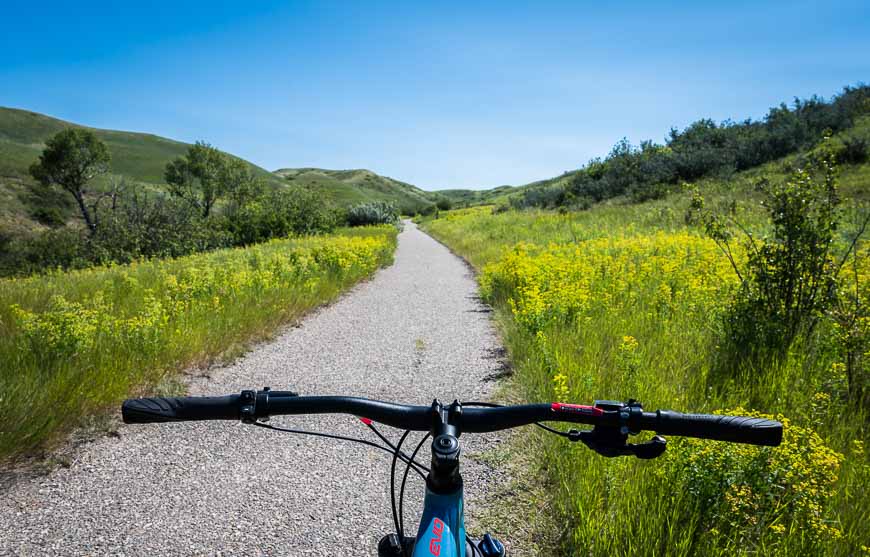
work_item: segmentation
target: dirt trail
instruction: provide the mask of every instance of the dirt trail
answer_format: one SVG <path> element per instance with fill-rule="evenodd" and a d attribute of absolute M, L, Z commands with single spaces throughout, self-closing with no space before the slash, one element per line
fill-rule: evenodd
<path fill-rule="evenodd" d="M 105 437 L 78 450 L 70 467 L 12 486 L 0 498 L 0 555 L 375 555 L 377 539 L 392 528 L 389 500 L 389 454 L 359 445 L 270 432 L 234 423 L 215 422 L 123 427 L 117 437 Z M 500 366 L 499 345 L 486 308 L 477 299 L 475 281 L 464 263 L 409 222 L 400 237 L 395 264 L 270 342 L 261 345 L 230 366 L 210 371 L 209 378 L 194 380 L 190 394 L 224 394 L 267 385 L 308 394 L 345 394 L 427 405 L 435 396 L 444 401 L 486 399 Z M 475 504 L 493 481 L 494 472 L 470 458 L 498 436 L 463 437 L 468 514 L 473 516 Z M 375 439 L 373 435 L 353 417 L 330 416 L 274 419 L 276 423 Z M 414 478 L 408 493 L 406 524 L 413 521 L 421 500 L 422 482 Z"/>

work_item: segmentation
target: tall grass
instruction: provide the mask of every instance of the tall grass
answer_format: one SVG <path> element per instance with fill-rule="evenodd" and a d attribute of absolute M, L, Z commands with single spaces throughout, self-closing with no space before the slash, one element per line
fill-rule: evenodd
<path fill-rule="evenodd" d="M 640 398 L 648 409 L 664 408 L 700 412 L 764 412 L 787 421 L 784 445 L 774 449 L 671 439 L 665 456 L 657 460 L 605 459 L 580 446 L 550 437 L 538 437 L 537 454 L 557 508 L 555 528 L 562 528 L 561 554 L 577 555 L 857 555 L 870 546 L 870 517 L 865 502 L 870 473 L 866 452 L 866 416 L 840 399 L 842 384 L 833 350 L 796 348 L 787 360 L 747 381 L 735 381 L 712 374 L 722 332 L 720 317 L 734 293 L 736 284 L 728 263 L 709 239 L 683 223 L 685 195 L 643 205 L 605 206 L 581 213 L 513 212 L 494 214 L 487 207 L 453 212 L 423 223 L 424 228 L 479 268 L 482 293 L 492 302 L 516 371 L 516 386 L 529 401 Z M 747 219 L 759 228 L 763 222 L 759 211 L 746 210 Z M 859 259 L 863 274 L 870 275 L 870 260 Z M 831 332 L 818 331 L 822 340 Z"/>
<path fill-rule="evenodd" d="M 26 278 L 0 281 L 0 459 L 31 451 L 79 423 L 82 418 L 149 387 L 184 368 L 235 354 L 248 342 L 266 337 L 278 326 L 337 296 L 342 290 L 391 262 L 396 242 L 396 227 L 384 226 L 341 231 L 337 235 L 274 241 L 248 248 L 225 250 L 171 260 L 160 260 Z"/>

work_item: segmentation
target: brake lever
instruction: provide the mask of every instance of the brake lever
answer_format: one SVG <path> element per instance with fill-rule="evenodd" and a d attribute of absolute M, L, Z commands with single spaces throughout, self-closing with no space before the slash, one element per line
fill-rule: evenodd
<path fill-rule="evenodd" d="M 604 457 L 633 456 L 642 459 L 653 459 L 664 453 L 667 443 L 666 439 L 658 435 L 654 436 L 650 441 L 634 444 L 627 442 L 629 434 L 635 434 L 640 432 L 633 427 L 632 415 L 637 415 L 642 412 L 642 404 L 635 400 L 629 400 L 628 403 L 609 401 L 595 401 L 595 407 L 607 411 L 618 412 L 619 418 L 619 426 L 596 426 L 591 430 L 572 430 L 568 432 L 568 439 L 575 442 L 580 440 L 588 447 Z"/>
<path fill-rule="evenodd" d="M 595 428 L 591 430 L 580 431 L 572 430 L 567 433 L 570 441 L 581 441 L 588 447 L 600 455 L 607 457 L 634 456 L 640 459 L 652 459 L 662 455 L 666 451 L 667 441 L 662 436 L 656 435 L 650 441 L 635 444 L 626 442 L 627 436 L 618 435 L 614 436 L 608 433 L 603 433 Z"/>

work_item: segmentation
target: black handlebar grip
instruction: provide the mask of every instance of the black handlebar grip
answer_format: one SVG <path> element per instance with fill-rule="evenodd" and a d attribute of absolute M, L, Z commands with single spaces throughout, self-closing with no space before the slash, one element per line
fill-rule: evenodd
<path fill-rule="evenodd" d="M 656 433 L 664 435 L 674 435 L 726 441 L 769 446 L 778 446 L 782 439 L 782 424 L 777 421 L 761 418 L 703 414 L 684 414 L 672 411 L 658 411 L 655 428 Z"/>
<path fill-rule="evenodd" d="M 239 406 L 239 395 L 229 395 L 216 397 L 187 397 L 175 398 L 171 397 L 130 399 L 124 401 L 122 405 L 122 413 L 123 421 L 128 424 L 207 420 L 236 420 L 240 419 Z"/>

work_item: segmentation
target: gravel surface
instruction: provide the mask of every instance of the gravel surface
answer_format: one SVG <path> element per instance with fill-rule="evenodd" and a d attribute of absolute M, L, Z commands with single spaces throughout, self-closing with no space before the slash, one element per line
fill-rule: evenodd
<path fill-rule="evenodd" d="M 0 555 L 376 555 L 376 541 L 393 527 L 389 502 L 389 454 L 362 445 L 272 432 L 235 423 L 215 422 L 122 426 L 117 437 L 106 436 L 77 450 L 71 465 L 36 479 L 17 482 L 0 494 Z M 315 312 L 271 342 L 260 345 L 230 366 L 211 370 L 208 377 L 191 381 L 190 394 L 225 394 L 266 385 L 307 394 L 346 394 L 427 405 L 435 396 L 444 401 L 486 399 L 494 385 L 489 379 L 500 371 L 499 344 L 490 322 L 488 310 L 476 298 L 476 285 L 466 264 L 408 222 L 399 242 L 395 263 L 333 304 Z M 463 471 L 466 481 L 467 515 L 471 515 L 492 482 L 499 481 L 497 472 L 469 457 L 500 440 L 498 435 L 463 437 Z M 359 421 L 349 415 L 274 419 L 272 423 L 375 438 Z M 415 530 L 424 486 L 415 476 L 406 495 L 406 529 Z M 395 440 L 399 432 L 383 428 Z"/>

